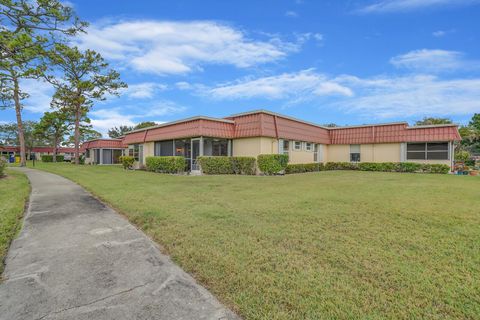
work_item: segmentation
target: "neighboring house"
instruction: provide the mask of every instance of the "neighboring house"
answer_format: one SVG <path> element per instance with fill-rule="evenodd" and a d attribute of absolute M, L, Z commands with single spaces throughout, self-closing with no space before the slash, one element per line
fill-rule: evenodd
<path fill-rule="evenodd" d="M 41 160 L 41 155 L 53 155 L 54 148 L 49 146 L 43 146 L 37 147 L 27 148 L 26 152 L 27 154 L 27 159 L 31 160 L 35 159 L 36 160 Z M 10 160 L 10 156 L 20 156 L 20 146 L 0 146 L 0 155 Z M 74 148 L 60 147 L 57 150 L 57 155 L 63 155 L 66 161 L 74 157 L 75 150 Z M 80 150 L 80 153 L 83 154 L 83 150 Z"/>
<path fill-rule="evenodd" d="M 96 139 L 85 142 L 82 146 L 82 148 L 85 152 L 85 164 L 115 164 L 119 163 L 119 157 L 123 155 L 126 145 L 123 146 L 122 139 Z"/>
<path fill-rule="evenodd" d="M 264 110 L 260 110 L 237 114 L 223 118 L 214 118 L 201 116 L 189 118 L 129 132 L 121 139 L 108 140 L 102 139 L 102 144 L 111 141 L 119 147 L 128 146 L 128 155 L 133 156 L 139 166 L 144 165 L 147 156 L 182 156 L 186 158 L 189 170 L 198 170 L 197 157 L 202 156 L 257 156 L 261 154 L 288 154 L 290 163 L 332 162 L 408 162 L 437 163 L 453 165 L 454 142 L 461 140 L 457 126 L 452 124 L 428 126 L 417 126 L 411 127 L 405 122 L 342 127 L 327 127 Z"/>

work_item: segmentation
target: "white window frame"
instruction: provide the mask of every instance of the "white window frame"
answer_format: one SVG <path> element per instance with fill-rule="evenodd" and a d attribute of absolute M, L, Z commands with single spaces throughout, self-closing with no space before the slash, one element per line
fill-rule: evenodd
<path fill-rule="evenodd" d="M 306 142 L 304 143 L 305 147 L 305 151 L 311 152 L 315 149 L 313 149 L 314 144 L 310 142 Z"/>
<path fill-rule="evenodd" d="M 294 141 L 293 146 L 293 150 L 296 151 L 301 151 L 302 149 L 302 142 L 300 141 Z M 297 142 L 299 145 L 298 149 L 297 147 Z"/>
<path fill-rule="evenodd" d="M 350 147 L 349 158 L 350 162 L 352 162 L 356 163 L 361 162 L 361 145 L 359 144 L 351 144 Z M 358 154 L 359 161 L 353 161 L 352 158 L 352 154 Z M 356 149 L 357 145 L 358 147 L 358 152 L 355 152 L 351 149 Z"/>

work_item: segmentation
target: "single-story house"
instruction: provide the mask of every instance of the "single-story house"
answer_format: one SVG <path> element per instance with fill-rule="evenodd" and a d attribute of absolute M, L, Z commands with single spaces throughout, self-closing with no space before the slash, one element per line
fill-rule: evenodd
<path fill-rule="evenodd" d="M 53 155 L 54 148 L 50 146 L 37 146 L 29 148 L 28 146 L 26 151 L 28 160 L 41 160 L 41 155 Z M 11 156 L 15 157 L 20 155 L 20 146 L 0 146 L 0 156 L 10 159 Z M 67 160 L 73 159 L 75 152 L 75 148 L 63 147 L 59 147 L 57 150 L 57 155 L 62 155 Z M 84 150 L 80 150 L 80 153 L 83 154 Z"/>
<path fill-rule="evenodd" d="M 454 152 L 454 142 L 461 140 L 457 126 L 452 124 L 425 126 L 410 126 L 405 122 L 339 127 L 327 127 L 265 110 L 259 110 L 232 115 L 224 118 L 217 118 L 198 116 L 162 124 L 129 132 L 121 139 L 109 139 L 119 150 L 123 147 L 127 148 L 126 154 L 134 157 L 138 166 L 144 165 L 147 156 L 185 156 L 189 170 L 199 170 L 197 158 L 201 156 L 257 156 L 261 154 L 288 154 L 290 163 L 334 162 L 412 162 L 445 164 L 453 166 Z M 104 159 L 99 154 L 96 159 Z M 101 139 L 105 144 L 107 140 Z"/>
<path fill-rule="evenodd" d="M 96 139 L 85 142 L 86 143 L 82 144 L 82 148 L 85 152 L 85 164 L 115 164 L 119 163 L 119 157 L 123 155 L 126 148 L 121 139 Z"/>

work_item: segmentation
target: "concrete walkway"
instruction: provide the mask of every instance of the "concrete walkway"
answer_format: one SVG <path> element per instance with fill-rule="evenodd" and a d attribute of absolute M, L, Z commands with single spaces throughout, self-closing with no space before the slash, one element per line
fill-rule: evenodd
<path fill-rule="evenodd" d="M 32 169 L 19 169 L 26 173 L 31 182 L 32 192 L 22 231 L 11 247 L 6 262 L 6 268 L 3 275 L 6 279 L 0 286 L 0 319 L 10 320 L 21 319 L 116 319 L 238 319 L 235 315 L 223 306 L 208 292 L 158 250 L 154 243 L 117 213 L 96 199 L 75 183 L 56 175 Z"/>

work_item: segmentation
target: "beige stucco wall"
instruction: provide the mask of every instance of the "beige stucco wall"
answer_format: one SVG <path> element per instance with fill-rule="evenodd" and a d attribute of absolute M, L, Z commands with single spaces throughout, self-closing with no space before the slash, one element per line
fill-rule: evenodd
<path fill-rule="evenodd" d="M 384 144 L 361 144 L 360 146 L 361 162 L 401 162 L 401 143 L 386 143 Z M 327 149 L 326 158 L 328 162 L 350 162 L 350 145 L 329 145 L 324 148 Z M 435 164 L 443 164 L 450 165 L 450 160 L 405 160 L 408 162 Z M 325 160 L 325 153 L 324 158 Z"/>
<path fill-rule="evenodd" d="M 256 157 L 260 154 L 267 154 L 278 153 L 278 142 L 276 139 L 263 137 L 254 137 L 252 138 L 248 138 L 234 139 L 232 144 L 233 148 L 232 152 L 233 156 L 249 156 Z"/>
<path fill-rule="evenodd" d="M 146 157 L 154 156 L 154 142 L 147 142 L 143 144 L 143 164 L 147 163 L 146 162 Z"/>
<path fill-rule="evenodd" d="M 387 143 L 385 144 L 363 144 L 360 146 L 361 156 L 361 162 L 401 162 L 401 143 Z"/>
<path fill-rule="evenodd" d="M 313 163 L 314 161 L 314 152 L 312 151 L 307 151 L 303 150 L 303 146 L 302 145 L 302 150 L 293 150 L 293 143 L 294 142 L 290 143 L 289 158 L 289 163 L 293 164 L 306 163 Z"/>
<path fill-rule="evenodd" d="M 327 150 L 326 155 L 326 157 L 324 154 L 324 159 L 328 162 L 349 162 L 350 160 L 350 145 L 328 145 L 323 148 Z"/>
<path fill-rule="evenodd" d="M 360 144 L 360 156 L 361 162 L 401 162 L 400 151 L 400 143 L 388 143 L 386 144 Z M 329 145 L 326 147 L 327 151 L 327 162 L 350 162 L 350 145 Z"/>
<path fill-rule="evenodd" d="M 89 157 L 86 157 L 85 155 L 85 164 L 93 164 L 94 162 L 94 149 L 89 149 Z"/>

